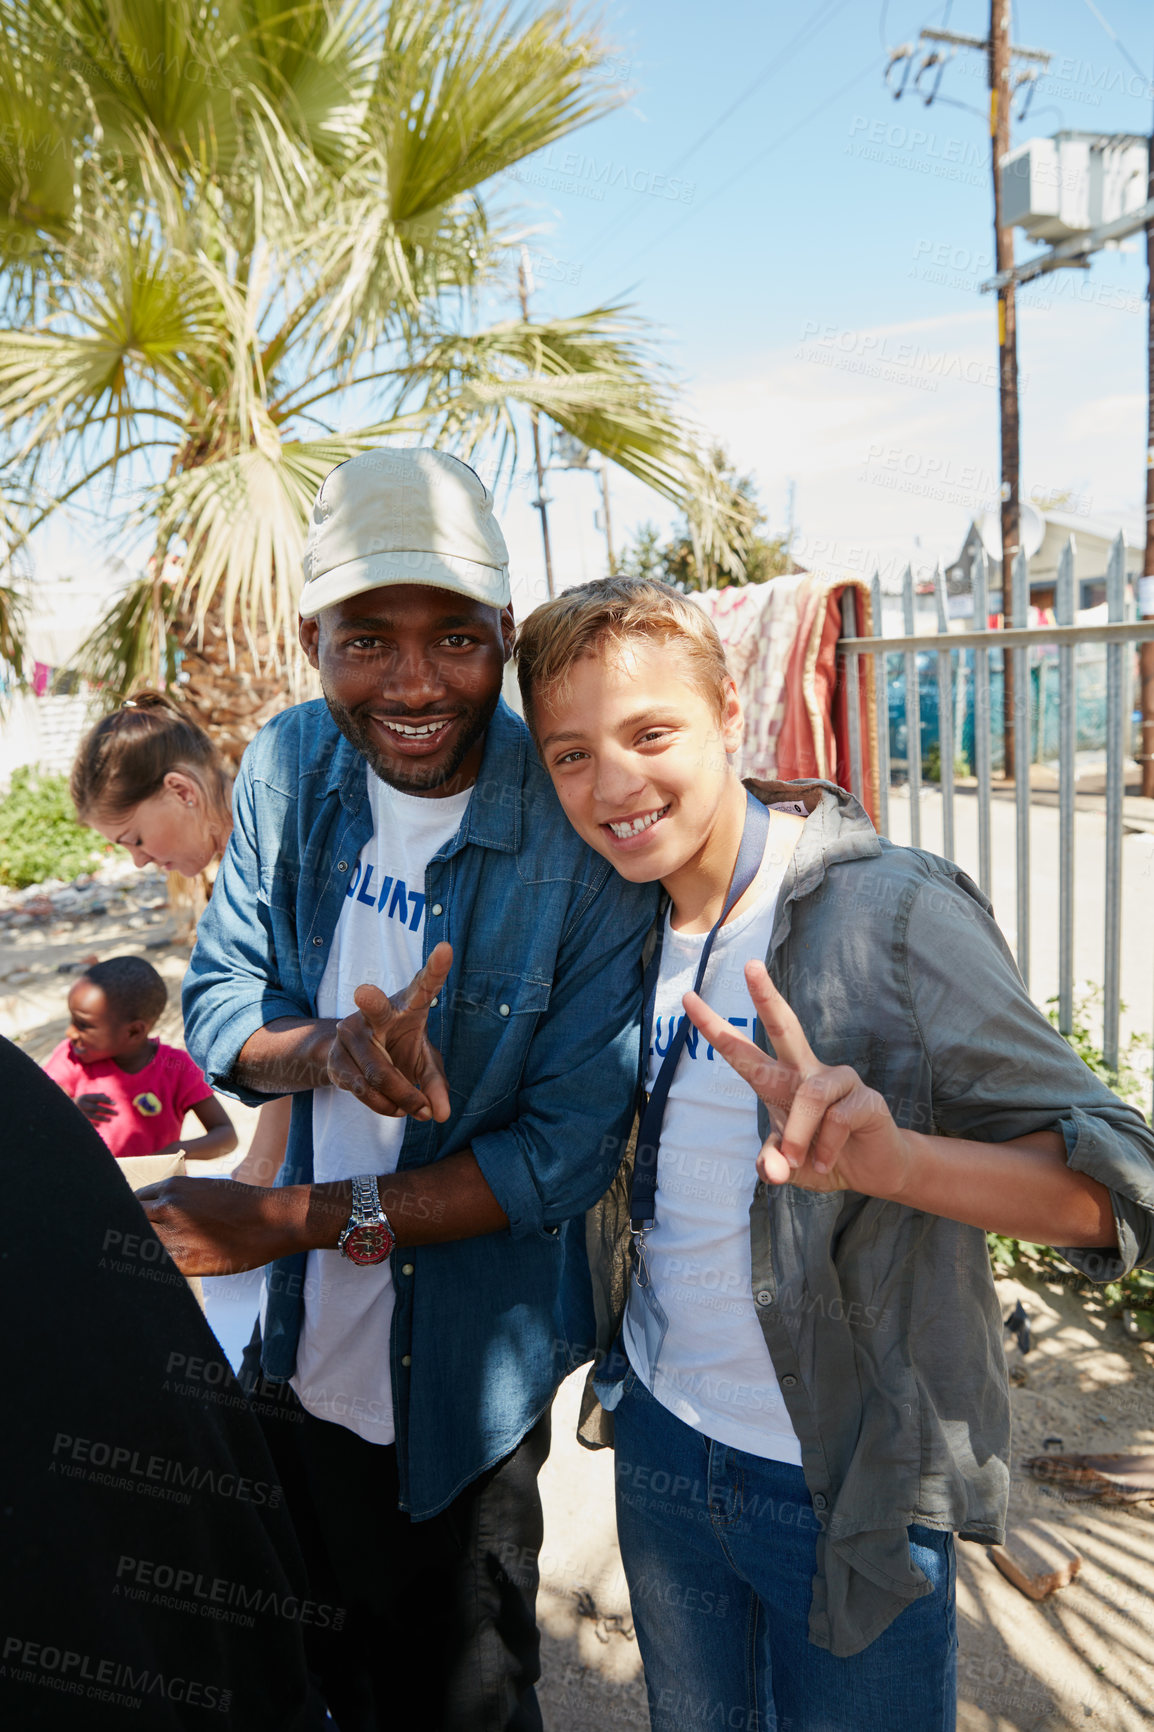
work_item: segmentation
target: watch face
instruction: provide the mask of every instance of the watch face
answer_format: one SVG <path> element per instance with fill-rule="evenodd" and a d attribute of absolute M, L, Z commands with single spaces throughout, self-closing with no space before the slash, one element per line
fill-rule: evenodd
<path fill-rule="evenodd" d="M 391 1254 L 395 1241 L 388 1227 L 381 1222 L 354 1227 L 344 1238 L 340 1248 L 345 1256 L 358 1265 L 370 1265 L 382 1262 Z"/>

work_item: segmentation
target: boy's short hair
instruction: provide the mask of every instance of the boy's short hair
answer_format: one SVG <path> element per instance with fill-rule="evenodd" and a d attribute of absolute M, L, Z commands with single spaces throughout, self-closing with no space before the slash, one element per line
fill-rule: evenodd
<path fill-rule="evenodd" d="M 142 1019 L 150 1030 L 165 1010 L 168 998 L 165 982 L 157 970 L 142 957 L 125 955 L 96 963 L 86 968 L 82 977 L 101 990 L 111 1011 L 121 1023 Z"/>
<path fill-rule="evenodd" d="M 681 649 L 688 676 L 701 693 L 722 714 L 726 681 L 731 678 L 718 632 L 705 611 L 672 586 L 659 580 L 611 576 L 580 585 L 537 607 L 519 629 L 516 646 L 517 673 L 527 724 L 537 740 L 533 699 L 539 693 L 564 692 L 571 669 L 578 661 L 606 647 L 620 647 L 637 638 Z"/>

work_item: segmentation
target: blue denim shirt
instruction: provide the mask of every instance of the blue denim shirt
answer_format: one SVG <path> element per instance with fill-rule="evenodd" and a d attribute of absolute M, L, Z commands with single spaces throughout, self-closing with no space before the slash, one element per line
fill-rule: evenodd
<path fill-rule="evenodd" d="M 454 945 L 453 969 L 428 1022 L 449 1078 L 452 1115 L 445 1125 L 408 1120 L 398 1165 L 406 1171 L 468 1146 L 509 1221 L 508 1232 L 405 1249 L 392 1259 L 396 1302 L 391 1344 L 391 1376 L 402 1506 L 419 1520 L 438 1513 L 478 1474 L 515 1448 L 594 1337 L 581 1216 L 605 1191 L 619 1163 L 634 1101 L 639 1034 L 641 946 L 654 915 L 656 891 L 627 884 L 579 840 L 564 817 L 523 725 L 502 702 L 489 727 L 481 771 L 459 831 L 427 868 L 424 956 L 442 939 Z M 316 998 L 353 868 L 372 830 L 364 759 L 339 733 L 322 700 L 292 708 L 266 724 L 246 753 L 234 798 L 234 829 L 184 982 L 187 1045 L 214 1088 L 255 1104 L 265 1099 L 232 1079 L 234 1062 L 249 1036 L 277 1017 L 316 1015 Z M 263 1368 L 275 1380 L 292 1375 L 306 1295 L 304 1255 L 270 1267 Z M 307 1183 L 313 1176 L 311 1091 L 296 1096 L 281 1184 Z"/>

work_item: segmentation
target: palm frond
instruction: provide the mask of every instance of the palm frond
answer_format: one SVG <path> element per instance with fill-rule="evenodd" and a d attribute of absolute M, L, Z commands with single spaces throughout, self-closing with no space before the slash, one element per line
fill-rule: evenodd
<path fill-rule="evenodd" d="M 312 503 L 324 477 L 341 462 L 392 437 L 419 430 L 415 418 L 400 418 L 350 434 L 333 434 L 309 440 L 291 439 L 271 441 L 179 472 L 151 495 L 143 511 L 159 526 L 160 546 L 185 548 L 178 606 L 189 611 L 198 629 L 215 607 L 229 625 L 237 622 L 256 664 L 292 665 L 296 649 L 296 620 L 305 532 Z"/>
<path fill-rule="evenodd" d="M 303 4 L 259 9 L 246 37 L 249 85 L 254 119 L 271 129 L 268 139 L 290 137 L 312 161 L 336 172 L 346 171 L 366 147 L 365 119 L 379 62 L 381 34 L 378 6 L 371 0 L 347 0 L 337 7 L 320 0 L 308 0 Z M 258 89 L 263 101 L 251 96 Z"/>
<path fill-rule="evenodd" d="M 25 521 L 27 515 L 8 494 L 0 494 L 0 714 L 4 714 L 11 689 L 21 687 L 25 680 L 25 657 L 27 638 L 27 598 L 25 589 L 16 582 L 17 557 L 25 548 Z"/>
<path fill-rule="evenodd" d="M 73 657 L 71 667 L 99 690 L 106 707 L 115 707 L 136 687 L 144 685 L 163 690 L 175 683 L 177 672 L 177 646 L 172 630 L 176 613 L 177 593 L 173 583 L 149 574 L 132 583 L 110 605 Z"/>
<path fill-rule="evenodd" d="M 610 305 L 575 318 L 535 322 L 508 319 L 471 334 L 444 332 L 403 371 L 404 386 L 397 401 L 411 400 L 435 430 L 473 449 L 485 439 L 504 438 L 516 449 L 517 427 L 511 409 L 518 404 L 548 415 L 563 428 L 678 504 L 685 504 L 695 459 L 693 435 L 673 410 L 672 389 L 647 352 L 644 325 L 625 307 Z"/>
<path fill-rule="evenodd" d="M 755 500 L 734 481 L 724 448 L 714 445 L 695 457 L 686 515 L 695 566 L 699 573 L 721 573 L 737 582 L 744 582 L 747 576 L 746 558 L 753 546 L 761 516 Z"/>
<path fill-rule="evenodd" d="M 24 683 L 27 631 L 27 593 L 16 581 L 17 555 L 24 549 L 25 534 L 22 516 L 11 499 L 0 493 L 0 667 L 5 677 L 0 682 L 0 710 L 4 708 L 5 686 L 19 686 Z"/>
<path fill-rule="evenodd" d="M 33 447 L 66 438 L 106 419 L 124 433 L 143 409 L 156 416 L 193 396 L 203 383 L 203 362 L 218 351 L 224 324 L 206 270 L 185 255 L 161 248 L 154 236 L 118 238 L 106 251 L 100 276 L 88 277 L 84 260 L 76 260 L 76 273 L 59 283 L 58 308 L 48 329 L 0 329 L 0 433 L 25 429 L 13 453 L 17 460 Z"/>
<path fill-rule="evenodd" d="M 165 5 L 107 3 L 76 5 L 69 0 L 25 0 L 21 8 L 35 24 L 66 96 L 90 110 L 100 131 L 101 150 L 106 159 L 119 156 L 129 177 L 141 138 L 150 137 L 184 170 L 197 163 L 225 173 L 243 157 L 245 142 L 242 121 L 234 99 L 235 72 L 231 71 L 243 35 L 240 8 L 232 4 L 208 4 L 203 0 L 166 0 Z"/>
<path fill-rule="evenodd" d="M 0 14 L 0 111 L 4 116 L 4 148 L 0 152 L 0 261 L 5 271 L 23 277 L 26 271 L 44 265 L 56 245 L 72 232 L 76 203 L 76 163 L 81 149 L 76 115 L 68 113 L 51 96 L 9 37 Z"/>
<path fill-rule="evenodd" d="M 618 105 L 624 93 L 591 85 L 589 74 L 609 52 L 600 37 L 576 24 L 568 8 L 552 7 L 534 17 L 516 14 L 507 6 L 493 13 L 483 0 L 395 0 L 389 9 L 387 39 L 369 124 L 376 127 L 386 173 L 390 213 L 398 221 L 437 208 Z"/>
<path fill-rule="evenodd" d="M 402 435 L 437 438 L 466 455 L 489 441 L 514 451 L 527 414 L 544 415 L 680 504 L 695 486 L 693 439 L 676 416 L 672 386 L 643 343 L 644 326 L 623 307 L 599 307 L 578 319 L 474 325 L 473 289 L 510 256 L 510 237 L 492 226 L 482 191 L 494 176 L 606 111 L 625 94 L 590 77 L 609 50 L 602 36 L 563 6 L 519 14 L 495 0 L 0 0 L 0 96 L 13 116 L 13 149 L 0 166 L 0 368 L 0 459 L 30 497 L 57 473 L 55 498 L 97 503 L 115 527 L 149 543 L 176 583 L 144 578 L 120 598 L 82 652 L 87 672 L 120 694 L 137 678 L 169 679 L 173 638 L 192 631 L 218 655 L 243 640 L 257 663 L 296 670 L 296 608 L 302 540 L 312 497 L 327 471 L 354 452 Z M 374 424 L 345 431 L 355 415 Z"/>
<path fill-rule="evenodd" d="M 0 663 L 10 671 L 14 683 L 22 683 L 24 678 L 24 658 L 26 638 L 26 600 L 19 590 L 8 584 L 0 583 Z"/>

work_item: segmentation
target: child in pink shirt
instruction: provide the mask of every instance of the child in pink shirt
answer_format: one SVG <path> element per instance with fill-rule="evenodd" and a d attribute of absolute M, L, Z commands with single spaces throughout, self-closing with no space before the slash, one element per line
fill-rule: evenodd
<path fill-rule="evenodd" d="M 77 981 L 69 994 L 70 1030 L 45 1065 L 46 1072 L 74 1101 L 117 1157 L 182 1153 L 192 1160 L 224 1155 L 236 1147 L 237 1136 L 229 1117 L 207 1085 L 201 1071 L 186 1052 L 151 1038 L 151 1031 L 167 1004 L 167 989 L 157 970 L 141 957 L 123 956 L 92 965 Z M 207 1134 L 189 1139 L 181 1137 L 185 1113 L 193 1111 Z"/>

